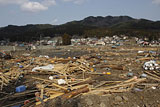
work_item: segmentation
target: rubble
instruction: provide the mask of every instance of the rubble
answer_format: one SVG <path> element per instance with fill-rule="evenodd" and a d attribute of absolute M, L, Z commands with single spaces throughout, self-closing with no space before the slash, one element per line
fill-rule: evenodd
<path fill-rule="evenodd" d="M 160 80 L 159 71 L 159 62 L 153 60 L 158 59 L 157 56 L 147 56 L 147 60 L 144 54 L 143 56 L 141 53 L 145 53 L 144 50 L 147 51 L 147 48 L 143 50 L 141 47 L 131 47 L 129 50 L 127 47 L 119 46 L 114 49 L 110 46 L 111 47 L 80 47 L 80 50 L 84 49 L 90 51 L 89 54 L 85 55 L 63 58 L 54 57 L 50 57 L 47 55 L 41 55 L 41 57 L 32 56 L 31 54 L 24 54 L 21 56 L 14 56 L 13 59 L 1 60 L 3 64 L 0 69 L 0 87 L 2 94 L 1 93 L 0 105 L 5 106 L 13 106 L 21 104 L 21 106 L 27 107 L 33 105 L 38 107 L 43 106 L 47 106 L 47 103 L 51 102 L 57 98 L 61 99 L 62 101 L 74 99 L 78 98 L 79 96 L 92 95 L 96 95 L 101 96 L 108 95 L 113 96 L 109 94 L 117 95 L 115 94 L 120 93 L 142 92 L 145 90 L 159 90 L 159 84 Z M 130 102 L 130 97 L 122 95 L 122 96 L 118 95 L 112 99 L 117 102 Z M 88 100 L 87 105 L 93 106 L 96 101 Z M 13 99 L 15 98 L 19 100 L 13 102 L 7 99 Z M 100 102 L 101 106 L 105 106 L 107 103 Z M 153 48 L 151 53 L 153 54 L 156 49 L 157 48 Z M 11 90 L 6 90 L 7 87 L 12 87 Z M 138 51 L 138 55 L 136 50 L 141 50 L 143 51 Z M 78 105 L 83 105 L 82 103 Z M 73 50 L 69 49 L 65 49 L 68 50 Z M 4 101 L 8 100 L 8 102 Z M 117 37 L 114 38 L 118 39 Z"/>
<path fill-rule="evenodd" d="M 146 70 L 158 70 L 160 67 L 156 62 L 157 61 L 151 60 L 149 61 L 144 63 L 143 68 Z"/>

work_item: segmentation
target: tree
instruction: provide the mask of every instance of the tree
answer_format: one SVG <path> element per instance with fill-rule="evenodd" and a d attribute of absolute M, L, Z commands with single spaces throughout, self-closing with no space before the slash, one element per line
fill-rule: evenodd
<path fill-rule="evenodd" d="M 71 36 L 65 33 L 62 37 L 62 41 L 63 45 L 70 45 L 71 43 Z"/>

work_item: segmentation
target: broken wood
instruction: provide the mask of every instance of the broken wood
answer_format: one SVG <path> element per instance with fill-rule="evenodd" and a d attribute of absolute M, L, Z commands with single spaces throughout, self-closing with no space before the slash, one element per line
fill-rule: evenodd
<path fill-rule="evenodd" d="M 54 83 L 52 82 L 54 81 L 43 79 L 35 77 L 31 77 L 34 79 L 40 80 L 52 83 L 53 86 L 57 87 L 66 91 L 67 91 L 67 88 L 65 88 L 61 86 Z"/>
<path fill-rule="evenodd" d="M 85 86 L 76 90 L 70 91 L 72 92 L 67 93 L 62 96 L 62 99 L 68 99 L 73 97 L 81 93 L 85 93 L 89 91 L 89 90 L 88 86 Z"/>
<path fill-rule="evenodd" d="M 119 84 L 112 86 L 111 86 L 104 88 L 104 89 L 108 90 L 106 89 L 111 89 L 120 87 L 124 87 L 134 84 L 138 84 L 136 83 L 142 82 L 146 80 L 146 78 L 141 78 L 143 79 L 138 79 L 132 82 L 127 83 L 129 82 L 125 83 L 125 81 L 123 84 Z"/>
<path fill-rule="evenodd" d="M 125 70 L 125 66 L 119 65 L 103 65 L 96 67 L 99 68 L 109 68 L 119 70 Z"/>
<path fill-rule="evenodd" d="M 43 100 L 43 102 L 47 102 L 47 101 L 55 98 L 64 94 L 65 93 L 56 93 L 52 95 L 48 98 Z M 36 102 L 36 105 L 40 105 L 42 103 L 40 102 Z"/>

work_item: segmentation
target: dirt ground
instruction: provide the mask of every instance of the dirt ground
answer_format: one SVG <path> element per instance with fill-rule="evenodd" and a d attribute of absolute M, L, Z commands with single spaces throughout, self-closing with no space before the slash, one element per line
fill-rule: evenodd
<path fill-rule="evenodd" d="M 159 47 L 142 47 L 137 45 L 127 44 L 129 45 L 118 46 L 115 48 L 110 47 L 112 46 L 97 46 L 93 47 L 85 46 L 70 46 L 63 48 L 59 48 L 52 50 L 40 50 L 29 52 L 28 51 L 18 52 L 13 53 L 14 56 L 18 55 L 22 55 L 24 53 L 31 53 L 31 56 L 47 55 L 50 57 L 61 57 L 65 58 L 72 57 L 86 57 L 93 56 L 93 55 L 99 58 L 101 58 L 100 59 L 99 63 L 95 64 L 95 66 L 96 72 L 100 73 L 107 72 L 111 72 L 111 74 L 109 75 L 101 75 L 97 74 L 97 75 L 88 74 L 84 75 L 87 77 L 91 77 L 95 82 L 90 85 L 95 86 L 99 84 L 104 81 L 118 81 L 130 79 L 131 77 L 127 76 L 128 73 L 133 73 L 133 76 L 141 77 L 140 76 L 144 71 L 142 67 L 144 63 L 147 60 L 138 60 L 139 58 L 143 58 L 146 56 L 142 55 L 138 55 L 137 53 L 139 50 L 144 51 L 157 51 Z M 50 100 L 45 103 L 45 107 L 160 107 L 160 88 L 159 81 L 156 81 L 148 78 L 146 82 L 144 83 L 154 84 L 158 84 L 155 88 L 136 85 L 131 91 L 118 93 L 103 93 L 105 92 L 97 93 L 88 93 L 80 94 L 70 99 L 66 100 L 62 99 L 58 97 L 52 100 Z M 30 75 L 23 75 L 25 76 L 21 78 L 12 82 L 0 92 L 0 106 L 3 107 L 10 107 L 5 105 L 8 105 L 17 102 L 23 101 L 32 98 L 34 98 L 34 93 L 20 97 L 16 98 L 17 97 L 2 99 L 8 96 L 13 94 L 15 90 L 15 87 L 20 85 L 25 84 L 29 87 L 26 88 L 29 90 L 35 90 L 36 81 L 35 83 L 30 77 Z M 106 67 L 102 68 L 101 65 L 112 64 L 121 65 L 126 68 L 123 70 L 110 69 L 106 69 Z M 45 79 L 49 77 L 51 75 L 38 75 L 38 77 L 45 78 Z M 98 61 L 95 59 L 91 59 L 90 62 L 92 62 L 96 63 Z M 104 85 L 104 87 L 106 86 L 108 85 Z"/>

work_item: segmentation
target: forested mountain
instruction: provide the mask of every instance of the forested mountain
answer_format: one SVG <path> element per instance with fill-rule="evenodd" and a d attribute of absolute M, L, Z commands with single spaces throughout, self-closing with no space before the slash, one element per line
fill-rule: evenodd
<path fill-rule="evenodd" d="M 40 35 L 45 36 L 49 36 L 62 35 L 65 33 L 66 33 L 72 36 L 73 35 L 82 35 L 86 37 L 89 36 L 97 36 L 99 37 L 109 35 L 107 36 L 111 36 L 115 34 L 126 34 L 130 36 L 152 36 L 156 37 L 160 36 L 160 21 L 153 21 L 145 19 L 137 19 L 127 16 L 105 16 L 107 17 L 98 16 L 96 17 L 90 16 L 86 18 L 85 18 L 82 20 L 78 21 L 74 21 L 59 25 L 42 24 L 19 26 L 13 25 L 9 25 L 5 27 L 0 28 L 0 40 L 4 39 L 8 39 L 8 38 L 12 41 L 27 41 L 36 40 Z"/>

